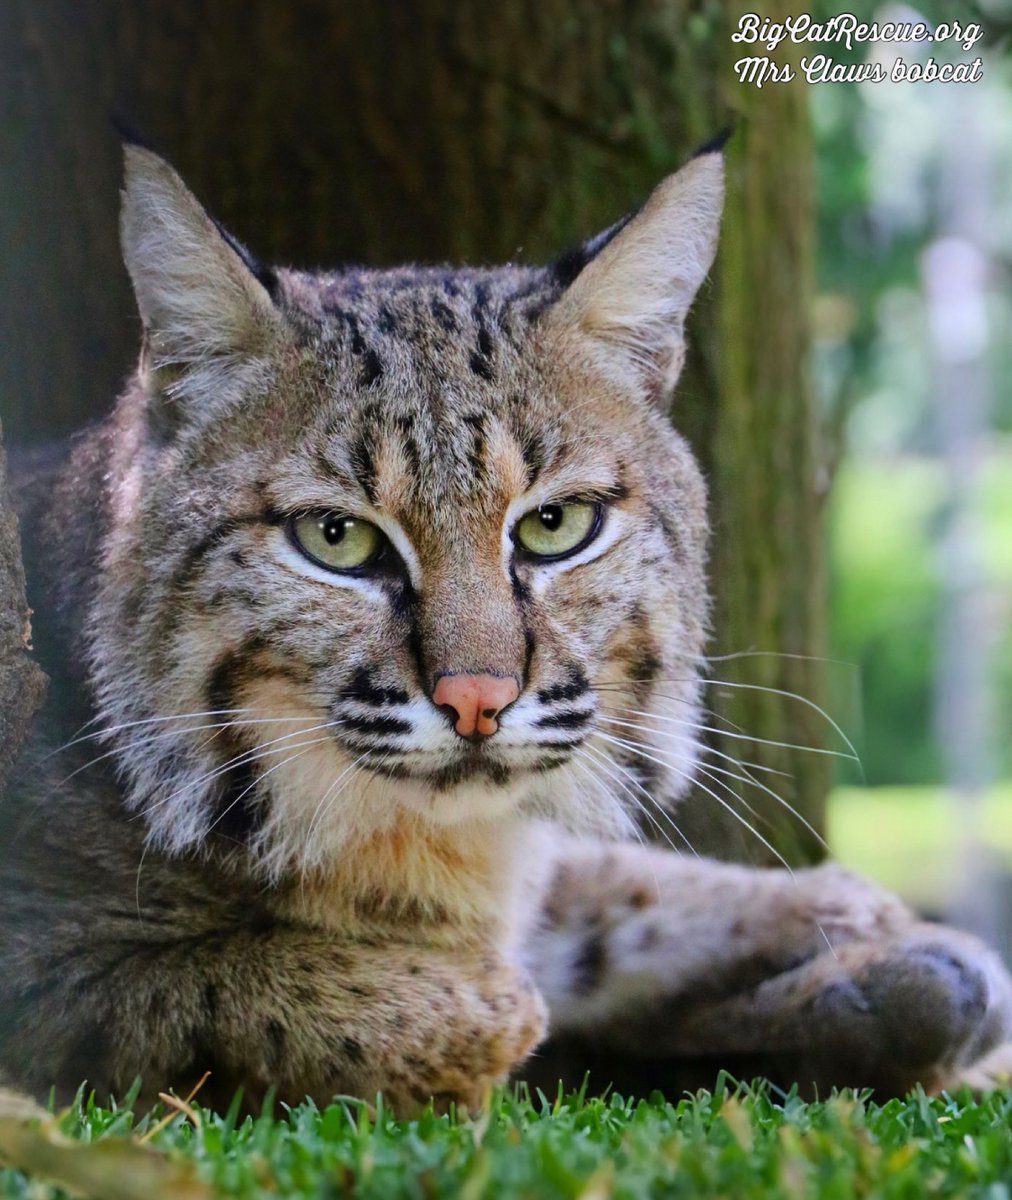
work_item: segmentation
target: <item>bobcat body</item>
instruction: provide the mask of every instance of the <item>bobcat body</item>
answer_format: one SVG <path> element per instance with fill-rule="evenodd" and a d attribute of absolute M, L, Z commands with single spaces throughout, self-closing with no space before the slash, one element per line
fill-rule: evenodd
<path fill-rule="evenodd" d="M 121 233 L 145 331 L 140 363 L 110 419 L 78 439 L 68 458 L 26 472 L 21 513 L 42 658 L 53 679 L 53 697 L 0 818 L 0 1073 L 27 1090 L 71 1095 L 81 1082 L 120 1094 L 140 1075 L 148 1095 L 212 1071 L 213 1097 L 226 1101 L 240 1085 L 251 1103 L 273 1085 L 284 1100 L 381 1091 L 402 1112 L 433 1098 L 470 1105 L 513 1072 L 599 1064 L 602 1084 L 636 1064 L 662 1085 L 677 1062 L 743 1060 L 809 1085 L 941 1086 L 1008 1035 L 1010 982 L 995 956 L 968 936 L 918 922 L 896 899 L 832 866 L 791 875 L 690 859 L 631 842 L 638 808 L 673 804 L 691 782 L 698 758 L 699 670 L 707 629 L 705 489 L 695 462 L 665 413 L 683 359 L 683 320 L 715 254 L 723 181 L 720 152 L 704 152 L 660 186 L 642 210 L 551 267 L 304 272 L 265 269 L 211 220 L 164 160 L 129 146 Z"/>

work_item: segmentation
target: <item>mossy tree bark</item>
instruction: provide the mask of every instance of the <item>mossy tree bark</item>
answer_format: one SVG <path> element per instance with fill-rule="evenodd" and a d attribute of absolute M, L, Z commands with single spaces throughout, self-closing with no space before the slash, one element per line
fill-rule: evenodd
<path fill-rule="evenodd" d="M 732 11 L 706 0 L 520 0 L 498 5 L 411 0 L 396 4 L 327 0 L 150 0 L 142 6 L 123 0 L 23 0 L 0 7 L 0 74 L 5 95 L 9 203 L 0 210 L 0 269 L 5 273 L 4 342 L 14 349 L 0 364 L 0 383 L 11 432 L 21 440 L 61 434 L 104 409 L 133 356 L 138 327 L 115 245 L 119 150 L 106 116 L 119 109 L 166 150 L 219 217 L 265 258 L 308 265 L 348 261 L 542 259 L 613 221 L 732 117 L 741 118 L 729 150 L 730 188 L 723 251 L 694 323 L 696 347 L 676 403 L 675 420 L 693 440 L 713 482 L 715 654 L 752 650 L 821 655 L 822 570 L 813 421 L 804 372 L 811 216 L 810 153 L 803 93 L 796 87 L 749 88 L 733 78 Z M 820 745 L 821 732 L 811 710 L 776 693 L 715 686 L 709 696 L 718 716 L 774 741 Z M 826 777 L 819 757 L 727 737 L 716 748 L 794 775 L 793 781 L 765 775 L 818 826 Z M 751 657 L 714 664 L 720 679 L 821 696 L 821 667 L 807 658 Z M 678 821 L 703 850 L 761 858 L 768 852 L 702 792 Z M 749 787 L 767 836 L 794 859 L 811 855 L 814 843 L 770 796 Z M 738 806 L 712 778 L 707 785 Z"/>
<path fill-rule="evenodd" d="M 6 460 L 0 427 L 0 801 L 2 801 L 7 774 L 44 696 L 46 678 L 30 656 L 31 636 L 30 611 L 27 607 L 18 523 L 8 494 Z"/>

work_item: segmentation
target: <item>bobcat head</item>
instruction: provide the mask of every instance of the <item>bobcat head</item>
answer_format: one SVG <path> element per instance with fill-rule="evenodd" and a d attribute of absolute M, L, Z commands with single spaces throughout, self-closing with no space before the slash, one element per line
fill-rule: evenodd
<path fill-rule="evenodd" d="M 269 873 L 320 865 L 398 820 L 442 826 L 545 814 L 576 825 L 619 828 L 644 801 L 673 799 L 693 775 L 698 667 L 707 622 L 705 492 L 696 463 L 666 416 L 683 357 L 684 318 L 715 253 L 722 197 L 722 157 L 706 151 L 660 185 L 641 210 L 549 267 L 345 269 L 330 273 L 265 268 L 211 219 L 170 166 L 149 150 L 129 146 L 122 216 L 122 245 L 145 328 L 140 364 L 118 405 L 100 585 L 86 625 L 91 676 L 133 807 L 144 814 L 154 841 L 172 852 L 215 843 L 217 834 L 240 842 Z"/>

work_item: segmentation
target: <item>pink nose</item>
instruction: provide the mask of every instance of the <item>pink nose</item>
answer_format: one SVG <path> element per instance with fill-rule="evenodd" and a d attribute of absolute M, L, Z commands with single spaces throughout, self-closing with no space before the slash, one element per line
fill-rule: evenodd
<path fill-rule="evenodd" d="M 519 688 L 516 680 L 510 677 L 499 677 L 488 674 L 474 675 L 459 674 L 439 676 L 432 697 L 435 706 L 452 708 L 457 713 L 456 732 L 463 737 L 470 737 L 476 733 L 484 737 L 493 735 L 498 729 L 497 715 L 519 697 Z"/>

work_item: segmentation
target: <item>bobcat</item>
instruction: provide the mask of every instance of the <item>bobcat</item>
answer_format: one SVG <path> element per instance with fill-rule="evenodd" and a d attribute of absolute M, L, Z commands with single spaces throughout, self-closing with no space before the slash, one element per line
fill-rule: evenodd
<path fill-rule="evenodd" d="M 639 804 L 674 804 L 697 770 L 701 658 L 707 633 L 705 492 L 699 469 L 665 412 L 684 357 L 683 320 L 715 254 L 723 191 L 723 154 L 708 148 L 660 185 L 641 210 L 549 267 L 348 269 L 328 274 L 266 268 L 211 219 L 163 158 L 128 144 L 121 239 L 144 327 L 139 365 L 109 419 L 80 436 L 62 462 L 34 462 L 20 495 L 40 655 L 53 680 L 52 699 L 0 814 L 0 1071 L 16 1087 L 70 1097 L 84 1078 L 101 1093 L 122 1092 L 140 1075 L 148 1095 L 212 1071 L 212 1100 L 226 1101 L 240 1085 L 251 1105 L 273 1085 L 283 1100 L 380 1091 L 402 1113 L 433 1100 L 471 1106 L 508 1075 L 594 1064 L 600 1084 L 637 1072 L 669 1085 L 682 1061 L 746 1062 L 807 1085 L 942 1086 L 1009 1035 L 1012 987 L 996 956 L 969 936 L 918 921 L 897 899 L 831 865 L 791 874 L 682 857 L 632 840 Z"/>

